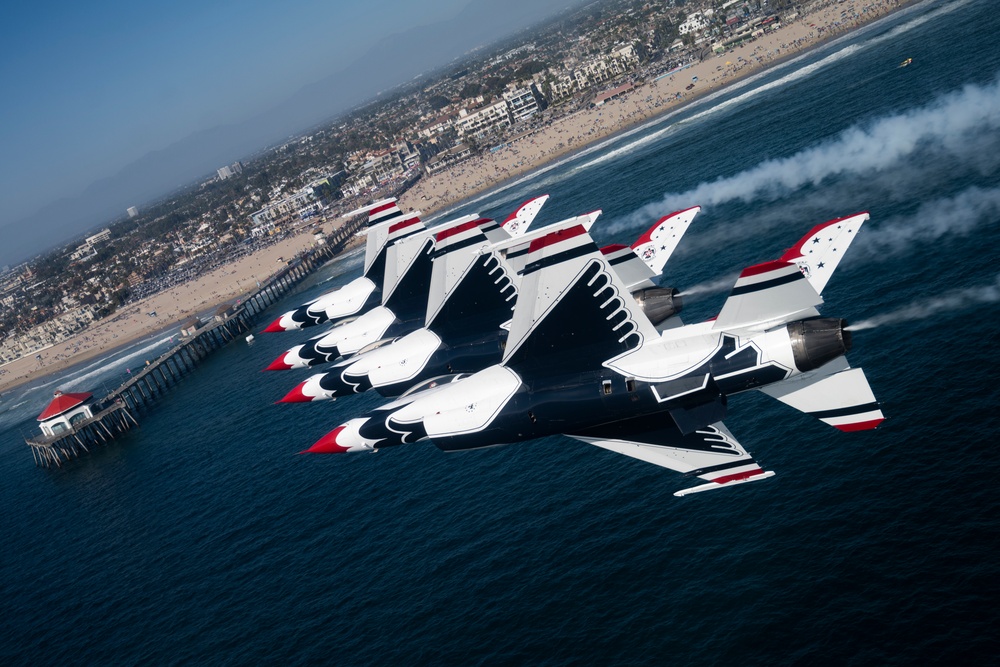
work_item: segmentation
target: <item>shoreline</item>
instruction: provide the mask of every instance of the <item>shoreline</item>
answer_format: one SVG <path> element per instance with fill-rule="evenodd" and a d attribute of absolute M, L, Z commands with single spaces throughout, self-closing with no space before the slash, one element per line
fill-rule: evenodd
<path fill-rule="evenodd" d="M 315 241 L 311 233 L 299 231 L 265 248 L 183 284 L 173 287 L 121 308 L 109 317 L 95 322 L 90 326 L 65 340 L 0 366 L 5 372 L 0 377 L 0 393 L 64 372 L 82 363 L 109 355 L 145 338 L 179 328 L 190 319 L 253 292 L 258 281 L 262 282 L 286 265 L 283 261 L 312 246 Z M 35 357 L 36 353 L 42 357 L 40 362 Z"/>
<path fill-rule="evenodd" d="M 677 113 L 695 103 L 736 83 L 766 72 L 846 35 L 920 2 L 916 0 L 832 0 L 814 11 L 799 16 L 781 28 L 738 47 L 644 82 L 621 98 L 563 116 L 536 130 L 509 141 L 498 151 L 477 156 L 421 180 L 398 198 L 402 208 L 419 209 L 427 215 L 460 207 L 471 199 L 561 160 L 565 160 L 603 141 L 608 141 L 658 119 Z M 689 92 L 684 84 L 692 80 L 685 77 L 699 77 Z M 848 15 L 841 21 L 841 12 Z"/>
<path fill-rule="evenodd" d="M 612 140 L 647 123 L 666 117 L 752 76 L 760 74 L 917 3 L 922 0 L 830 0 L 832 1 L 749 43 L 644 82 L 623 97 L 555 119 L 539 129 L 507 142 L 501 150 L 475 157 L 420 180 L 398 198 L 402 210 L 421 210 L 425 216 L 463 205 L 469 199 L 575 155 L 601 142 Z M 263 280 L 281 267 L 274 263 L 312 246 L 312 234 L 297 232 L 275 244 L 197 278 L 138 301 L 61 342 L 0 367 L 0 393 L 61 373 L 85 362 L 111 354 L 142 339 L 180 327 L 193 316 L 253 292 L 255 280 Z M 694 76 L 699 77 L 692 92 L 683 85 Z M 842 23 L 841 12 L 851 14 Z"/>

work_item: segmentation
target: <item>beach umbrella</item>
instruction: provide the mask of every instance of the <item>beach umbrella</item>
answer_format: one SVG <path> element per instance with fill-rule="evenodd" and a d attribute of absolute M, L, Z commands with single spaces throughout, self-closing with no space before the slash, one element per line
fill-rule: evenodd
<path fill-rule="evenodd" d="M 692 81 L 697 81 L 698 79 L 698 77 L 697 76 L 693 76 L 692 79 Z"/>

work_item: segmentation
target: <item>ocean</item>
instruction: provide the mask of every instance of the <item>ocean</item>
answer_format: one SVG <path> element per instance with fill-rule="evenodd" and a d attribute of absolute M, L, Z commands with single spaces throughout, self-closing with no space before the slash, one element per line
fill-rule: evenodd
<path fill-rule="evenodd" d="M 435 665 L 994 664 L 1000 648 L 997 606 L 1000 589 L 1000 449 L 997 445 L 1000 323 L 1000 13 L 991 0 L 951 0 L 918 4 L 692 106 L 579 153 L 450 212 L 503 216 L 534 194 L 552 195 L 535 225 L 602 208 L 592 233 L 599 243 L 630 242 L 662 215 L 697 204 L 703 207 L 667 268 L 663 283 L 686 292 L 685 322 L 715 315 L 741 268 L 776 258 L 818 222 L 867 210 L 871 216 L 824 293 L 823 315 L 848 318 L 855 330 L 851 364 L 863 367 L 888 419 L 876 431 L 844 434 L 755 392 L 732 397 L 726 424 L 775 478 L 680 499 L 671 494 L 692 483 L 670 471 L 561 437 L 472 452 L 444 454 L 427 442 L 367 455 L 297 456 L 331 428 L 381 401 L 368 394 L 324 404 L 273 404 L 311 371 L 260 372 L 277 354 L 307 338 L 306 332 L 258 335 L 252 347 L 239 340 L 218 351 L 155 406 L 129 435 L 59 469 L 36 468 L 23 438 L 55 388 L 100 393 L 170 343 L 162 336 L 144 340 L 106 359 L 0 396 L 0 660 L 4 664 L 379 664 Z M 361 256 L 334 260 L 269 311 L 272 317 L 359 275 Z"/>

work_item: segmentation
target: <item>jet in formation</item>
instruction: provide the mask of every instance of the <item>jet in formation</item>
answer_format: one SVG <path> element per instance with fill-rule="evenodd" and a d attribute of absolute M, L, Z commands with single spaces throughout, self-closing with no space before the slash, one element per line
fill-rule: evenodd
<path fill-rule="evenodd" d="M 699 209 L 694 208 L 663 217 L 631 246 L 598 247 L 589 233 L 599 211 L 526 233 L 541 203 L 533 200 L 512 234 L 496 222 L 473 216 L 403 235 L 371 225 L 364 277 L 380 291 L 386 314 L 347 335 L 338 332 L 366 318 L 366 314 L 282 355 L 271 367 L 305 367 L 342 357 L 330 371 L 309 377 L 288 393 L 283 402 L 321 401 L 373 389 L 394 400 L 335 428 L 306 451 L 313 453 L 373 451 L 428 439 L 445 452 L 514 443 L 559 434 L 671 469 L 705 483 L 676 492 L 682 495 L 764 479 L 774 474 L 761 468 L 723 423 L 730 395 L 759 390 L 844 432 L 875 428 L 884 418 L 863 371 L 847 363 L 852 338 L 843 319 L 820 316 L 821 293 L 868 215 L 863 213 L 819 224 L 778 259 L 744 269 L 716 319 L 684 325 L 677 290 L 655 286 L 661 270 Z M 280 317 L 271 328 L 296 329 L 323 317 L 334 322 L 347 298 L 326 295 Z M 382 257 L 382 281 L 367 269 Z M 390 228 L 410 219 L 398 212 Z M 392 299 L 402 284 L 408 297 Z"/>
<path fill-rule="evenodd" d="M 531 241 L 556 229 L 593 225 L 600 211 L 563 221 L 539 231 L 492 243 L 481 228 L 497 224 L 481 218 L 439 226 L 434 237 L 433 260 L 423 326 L 395 339 L 379 338 L 358 352 L 333 364 L 332 370 L 309 377 L 294 388 L 279 402 L 306 402 L 326 400 L 374 389 L 384 396 L 397 396 L 421 381 L 441 375 L 477 371 L 500 361 L 508 333 L 505 324 L 511 319 L 518 294 L 519 272 Z M 662 218 L 631 247 L 617 245 L 604 247 L 602 251 L 628 285 L 628 289 L 647 314 L 658 324 L 679 311 L 682 305 L 675 289 L 656 287 L 653 281 L 699 209 L 693 208 Z M 285 352 L 271 367 L 289 367 L 292 360 L 301 367 L 321 362 L 308 343 Z M 344 338 L 338 328 L 328 334 L 313 345 L 333 354 L 343 352 Z M 412 240 L 408 239 L 399 244 L 401 248 Z M 332 348 L 340 340 L 340 350 Z M 378 335 L 377 329 L 366 340 Z"/>

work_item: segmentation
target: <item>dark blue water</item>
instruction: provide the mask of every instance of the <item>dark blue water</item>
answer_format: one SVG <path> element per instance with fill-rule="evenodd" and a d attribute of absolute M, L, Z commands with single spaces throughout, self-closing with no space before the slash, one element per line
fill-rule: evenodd
<path fill-rule="evenodd" d="M 925 3 L 684 113 L 617 140 L 465 207 L 500 216 L 532 194 L 552 194 L 537 224 L 602 207 L 594 233 L 599 242 L 631 241 L 658 216 L 694 204 L 704 206 L 667 270 L 667 283 L 689 291 L 687 321 L 713 316 L 726 294 L 716 283 L 744 266 L 775 258 L 817 222 L 867 209 L 872 216 L 825 292 L 824 314 L 858 323 L 851 363 L 864 367 L 889 419 L 877 431 L 845 435 L 756 393 L 730 400 L 729 428 L 776 477 L 760 483 L 679 499 L 671 493 L 691 483 L 666 470 L 562 438 L 447 456 L 426 443 L 371 455 L 295 456 L 327 431 L 378 402 L 368 395 L 321 405 L 273 405 L 306 374 L 258 372 L 302 334 L 259 335 L 254 346 L 232 343 L 190 376 L 125 438 L 59 470 L 37 469 L 22 439 L 53 386 L 5 395 L 0 404 L 0 660 L 5 664 L 301 664 L 779 664 L 992 663 L 996 660 L 1000 554 L 997 353 L 1000 336 L 1000 79 L 999 14 L 990 0 Z M 61 383 L 72 390 L 99 389 L 160 343 L 152 339 L 107 363 L 75 372 Z M 330 265 L 277 308 L 275 314 L 359 274 L 358 256 Z"/>

